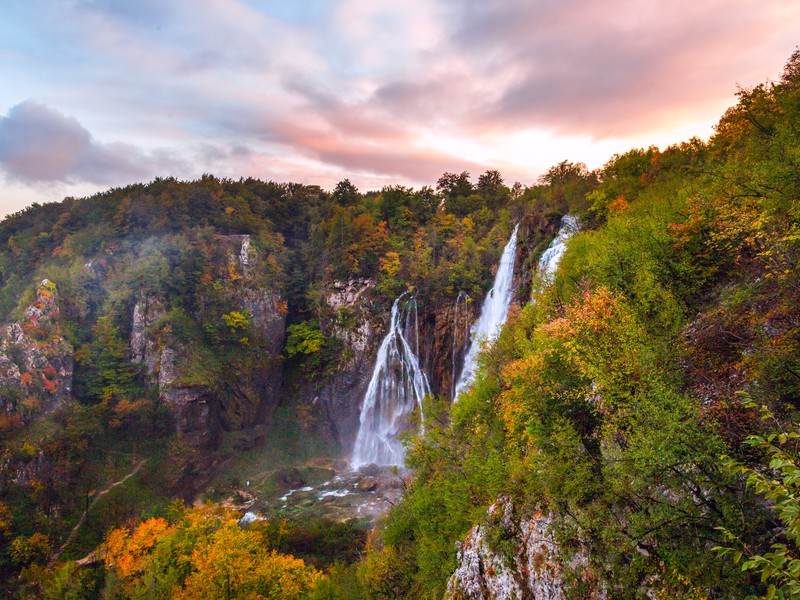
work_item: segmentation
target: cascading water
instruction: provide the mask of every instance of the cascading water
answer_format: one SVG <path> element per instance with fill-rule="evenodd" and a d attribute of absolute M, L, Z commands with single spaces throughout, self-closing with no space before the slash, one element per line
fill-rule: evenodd
<path fill-rule="evenodd" d="M 503 251 L 495 278 L 493 286 L 484 300 L 479 318 L 471 328 L 471 342 L 456 386 L 453 401 L 457 400 L 458 396 L 472 383 L 477 365 L 477 357 L 483 342 L 492 342 L 498 334 L 507 317 L 509 307 L 513 296 L 512 283 L 516 251 L 518 225 L 517 225 Z"/>
<path fill-rule="evenodd" d="M 395 300 L 392 307 L 390 327 L 379 348 L 373 373 L 364 398 L 360 418 L 360 425 L 351 461 L 351 468 L 355 469 L 370 464 L 386 466 L 403 466 L 405 450 L 398 436 L 409 427 L 409 415 L 415 408 L 421 408 L 424 396 L 430 393 L 430 387 L 426 376 L 420 367 L 418 356 L 418 332 L 417 303 L 413 296 L 408 299 L 403 311 L 401 305 L 405 293 Z"/>
<path fill-rule="evenodd" d="M 542 254 L 540 258 L 537 274 L 545 285 L 551 283 L 557 269 L 560 261 L 566 251 L 568 239 L 579 230 L 579 222 L 578 218 L 572 215 L 565 215 L 562 218 L 559 230 L 557 235 L 548 247 Z"/>

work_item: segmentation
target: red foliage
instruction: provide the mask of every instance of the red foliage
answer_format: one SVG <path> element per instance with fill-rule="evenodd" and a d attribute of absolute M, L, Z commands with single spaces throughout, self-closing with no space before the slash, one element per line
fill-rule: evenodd
<path fill-rule="evenodd" d="M 48 380 L 55 380 L 57 377 L 57 372 L 55 368 L 51 365 L 46 365 L 48 366 L 44 368 L 43 373 L 44 377 Z"/>

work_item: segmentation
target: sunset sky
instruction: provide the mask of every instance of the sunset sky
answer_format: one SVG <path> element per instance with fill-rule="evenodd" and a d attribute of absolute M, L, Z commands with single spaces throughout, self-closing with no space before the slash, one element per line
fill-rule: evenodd
<path fill-rule="evenodd" d="M 707 138 L 724 110 L 735 102 L 735 90 L 778 78 L 786 60 L 800 42 L 800 3 L 795 0 L 416 0 L 403 2 L 383 0 L 30 0 L 4 3 L 0 33 L 0 216 L 36 201 L 47 202 L 162 176 L 190 179 L 205 173 L 234 178 L 242 176 L 317 184 L 329 189 L 346 176 L 364 191 L 389 184 L 430 185 L 444 172 L 499 170 L 508 183 L 532 184 L 546 168 L 566 158 L 599 168 L 613 153 L 652 144 L 662 147 L 693 136 Z"/>

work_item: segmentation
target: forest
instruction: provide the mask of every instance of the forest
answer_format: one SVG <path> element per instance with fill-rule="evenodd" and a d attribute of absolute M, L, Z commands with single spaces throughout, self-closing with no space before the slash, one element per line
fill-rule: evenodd
<path fill-rule="evenodd" d="M 362 193 L 346 178 L 329 191 L 310 185 L 203 177 L 191 183 L 168 178 L 28 208 L 0 222 L 0 323 L 8 324 L 0 344 L 0 584 L 7 598 L 501 598 L 549 593 L 552 598 L 800 598 L 800 269 L 800 54 L 796 51 L 778 80 L 740 91 L 709 140 L 629 150 L 594 171 L 567 160 L 554 164 L 533 186 L 508 185 L 498 171 L 446 173 L 431 187 L 390 186 Z M 432 383 L 418 418 L 426 425 L 408 433 L 401 497 L 385 515 L 372 519 L 281 514 L 247 521 L 233 497 L 279 495 L 327 476 L 351 452 L 361 399 L 392 302 L 405 291 L 419 302 L 421 361 Z M 463 357 L 451 307 L 463 292 L 474 317 L 489 288 L 500 254 L 515 225 L 520 223 L 513 304 L 501 336 L 481 353 L 476 382 L 453 403 L 454 367 Z M 552 281 L 536 276 L 536 264 L 566 214 L 580 221 Z M 469 555 L 482 562 L 475 582 L 467 579 Z"/>

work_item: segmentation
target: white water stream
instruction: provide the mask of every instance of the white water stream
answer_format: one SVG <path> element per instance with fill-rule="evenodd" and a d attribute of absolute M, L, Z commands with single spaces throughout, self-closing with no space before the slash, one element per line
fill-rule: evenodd
<path fill-rule="evenodd" d="M 457 401 L 460 394 L 470 386 L 474 379 L 474 373 L 477 366 L 477 358 L 483 343 L 493 343 L 506 320 L 513 293 L 512 284 L 516 251 L 518 226 L 517 224 L 503 251 L 493 285 L 491 289 L 484 300 L 479 318 L 473 325 L 470 332 L 471 340 L 455 390 L 453 401 Z"/>
<path fill-rule="evenodd" d="M 537 274 L 545 285 L 549 285 L 552 281 L 557 270 L 561 259 L 566 251 L 568 239 L 579 230 L 579 222 L 578 218 L 572 215 L 565 215 L 562 218 L 559 230 L 557 235 L 548 247 L 542 254 L 540 258 Z"/>
<path fill-rule="evenodd" d="M 403 465 L 405 449 L 398 437 L 409 428 L 411 411 L 421 407 L 424 396 L 430 393 L 430 387 L 426 376 L 420 367 L 418 356 L 418 338 L 417 304 L 413 296 L 403 302 L 404 294 L 395 300 L 392 307 L 390 327 L 379 348 L 372 376 L 362 405 L 359 429 L 351 461 L 351 468 L 355 469 L 372 463 L 384 466 Z"/>

